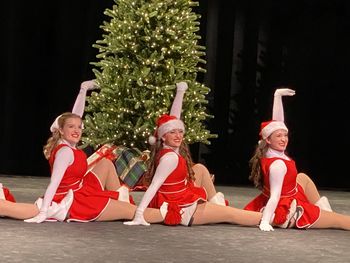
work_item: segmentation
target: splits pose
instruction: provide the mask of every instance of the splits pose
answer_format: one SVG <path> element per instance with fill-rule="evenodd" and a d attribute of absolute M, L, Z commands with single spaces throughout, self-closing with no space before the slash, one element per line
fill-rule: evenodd
<path fill-rule="evenodd" d="M 151 154 L 150 163 L 147 178 L 150 184 L 143 197 L 137 209 L 133 220 L 123 223 L 127 225 L 149 225 L 149 222 L 145 216 L 146 207 L 159 208 L 164 218 L 164 223 L 168 225 L 176 225 L 180 224 L 185 226 L 218 223 L 227 223 L 244 225 L 249 226 L 257 226 L 261 219 L 262 214 L 258 212 L 248 211 L 224 205 L 225 203 L 207 202 L 207 200 L 214 200 L 219 196 L 223 197 L 218 192 L 209 196 L 206 187 L 196 184 L 196 178 L 193 173 L 191 163 L 192 165 L 190 154 L 188 148 L 183 140 L 185 129 L 184 125 L 180 118 L 183 94 L 187 88 L 187 84 L 183 82 L 177 83 L 177 91 L 172 108 L 171 115 L 162 115 L 157 121 L 157 125 L 155 136 L 151 136 L 149 144 L 153 144 Z"/>
<path fill-rule="evenodd" d="M 94 221 L 129 220 L 133 218 L 136 208 L 127 188 L 121 185 L 113 164 L 109 159 L 102 159 L 93 167 L 91 171 L 87 171 L 87 165 L 86 156 L 84 152 L 76 147 L 80 140 L 82 132 L 82 116 L 84 112 L 85 104 L 86 92 L 96 86 L 94 81 L 86 81 L 81 84 L 81 88 L 78 96 L 75 102 L 72 112 L 64 113 L 56 118 L 50 129 L 52 134 L 44 148 L 44 155 L 49 161 L 51 168 L 51 179 L 43 198 L 39 198 L 35 204 L 17 203 L 6 200 L 0 200 L 0 215 L 17 219 L 27 219 L 24 221 L 39 223 L 52 220 L 59 221 L 65 220 L 83 222 Z M 155 223 L 164 221 L 158 209 L 147 209 L 144 216 L 151 222 Z"/>
<path fill-rule="evenodd" d="M 281 225 L 285 228 L 289 228 L 293 227 L 301 229 L 310 228 L 335 228 L 339 229 L 350 230 L 350 216 L 340 214 L 333 212 L 326 197 L 320 197 L 316 187 L 312 181 L 306 174 L 302 173 L 298 174 L 295 162 L 285 153 L 288 143 L 288 129 L 284 122 L 284 113 L 282 100 L 282 96 L 292 96 L 295 94 L 294 90 L 282 88 L 275 90 L 273 108 L 273 116 L 272 121 L 262 122 L 260 134 L 261 138 L 255 152 L 254 156 L 250 159 L 251 171 L 250 180 L 253 181 L 257 188 L 261 189 L 262 193 L 246 205 L 244 209 L 252 211 L 263 211 L 263 215 L 259 227 L 263 231 L 273 231 L 272 225 Z"/>

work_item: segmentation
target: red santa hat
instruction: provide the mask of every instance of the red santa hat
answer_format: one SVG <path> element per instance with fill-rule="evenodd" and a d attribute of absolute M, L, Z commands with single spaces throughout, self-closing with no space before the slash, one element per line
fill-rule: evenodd
<path fill-rule="evenodd" d="M 269 121 L 263 122 L 261 123 L 260 134 L 263 140 L 264 139 L 268 138 L 273 132 L 280 129 L 288 131 L 288 129 L 284 123 L 285 122 L 271 120 L 273 121 Z"/>
<path fill-rule="evenodd" d="M 157 128 L 156 128 L 154 136 L 150 136 L 148 142 L 152 145 L 156 144 L 156 140 L 162 138 L 164 134 L 165 134 L 170 131 L 175 129 L 179 129 L 185 131 L 184 123 L 180 120 L 173 116 L 165 114 L 164 114 L 157 119 Z"/>

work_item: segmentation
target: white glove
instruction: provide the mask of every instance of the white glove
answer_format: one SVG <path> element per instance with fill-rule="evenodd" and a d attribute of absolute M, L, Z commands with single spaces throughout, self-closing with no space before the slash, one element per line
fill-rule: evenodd
<path fill-rule="evenodd" d="M 170 111 L 170 115 L 177 117 L 177 119 L 180 119 L 181 117 L 182 106 L 184 94 L 188 87 L 186 82 L 180 82 L 176 84 L 177 88 L 176 94 Z"/>
<path fill-rule="evenodd" d="M 24 220 L 24 222 L 31 223 L 40 223 L 44 222 L 47 218 L 47 211 L 40 211 L 39 214 L 38 213 L 35 217 L 28 219 Z"/>
<path fill-rule="evenodd" d="M 150 224 L 145 220 L 143 215 L 143 211 L 139 210 L 141 209 L 136 209 L 136 212 L 133 220 L 131 221 L 127 221 L 123 223 L 126 225 L 140 225 L 149 226 Z"/>
<path fill-rule="evenodd" d="M 284 122 L 284 112 L 282 100 L 282 96 L 293 96 L 295 95 L 295 91 L 291 89 L 285 88 L 280 88 L 282 89 L 277 89 L 274 94 L 273 109 L 272 119 L 278 121 Z"/>
<path fill-rule="evenodd" d="M 98 88 L 98 87 L 95 81 L 93 80 L 90 80 L 82 82 L 80 88 L 82 89 L 80 90 L 86 91 Z"/>
<path fill-rule="evenodd" d="M 290 89 L 286 88 L 282 88 L 280 89 L 276 89 L 276 92 L 275 90 L 274 96 L 291 96 L 295 95 L 295 90 Z"/>
<path fill-rule="evenodd" d="M 85 107 L 86 94 L 88 90 L 92 90 L 93 89 L 98 88 L 94 80 L 89 80 L 81 83 L 80 90 L 78 95 L 75 101 L 72 111 L 72 113 L 79 115 L 81 117 L 82 117 L 84 113 Z"/>
<path fill-rule="evenodd" d="M 269 224 L 269 222 L 262 220 L 259 226 L 259 229 L 262 231 L 267 231 L 265 232 L 274 231 L 273 227 Z"/>
<path fill-rule="evenodd" d="M 178 82 L 180 83 L 176 83 L 177 89 L 177 91 L 186 91 L 188 88 L 188 86 L 186 82 Z"/>

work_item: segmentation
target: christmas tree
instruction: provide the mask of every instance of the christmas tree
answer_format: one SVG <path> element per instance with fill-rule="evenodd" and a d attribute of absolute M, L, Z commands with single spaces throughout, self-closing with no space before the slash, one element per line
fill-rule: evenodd
<path fill-rule="evenodd" d="M 210 138 L 216 137 L 205 128 L 205 120 L 213 116 L 205 112 L 207 103 L 206 96 L 211 89 L 196 81 L 197 73 L 205 73 L 205 69 L 198 65 L 207 63 L 203 58 L 206 49 L 198 43 L 200 37 L 197 33 L 200 25 L 199 20 L 200 16 L 193 11 L 193 7 L 198 6 L 198 2 L 189 0 L 115 0 L 112 9 L 106 9 L 104 13 L 110 20 L 100 25 L 104 32 L 102 40 L 98 40 L 93 46 L 99 50 L 97 57 L 100 61 L 90 63 L 94 66 L 93 71 L 100 89 L 87 97 L 87 105 L 84 120 L 85 129 L 82 144 L 97 147 L 106 143 L 136 147 L 143 150 L 148 148 L 147 138 L 153 134 L 157 117 L 165 113 L 169 113 L 172 101 L 176 91 L 176 82 L 186 81 L 189 87 L 185 95 L 183 106 L 182 118 L 187 128 L 185 139 L 187 143 L 201 142 L 208 144 Z"/>

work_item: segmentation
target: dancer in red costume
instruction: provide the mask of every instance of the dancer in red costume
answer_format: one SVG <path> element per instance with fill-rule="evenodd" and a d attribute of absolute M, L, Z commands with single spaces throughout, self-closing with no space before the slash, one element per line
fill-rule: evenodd
<path fill-rule="evenodd" d="M 283 227 L 310 228 L 334 228 L 350 230 L 350 216 L 343 215 L 333 212 L 326 197 L 320 197 L 315 185 L 307 175 L 302 173 L 298 174 L 295 163 L 285 152 L 288 142 L 288 129 L 284 122 L 284 114 L 282 100 L 282 96 L 292 96 L 296 93 L 294 90 L 282 88 L 276 90 L 274 95 L 273 116 L 273 120 L 261 123 L 260 140 L 254 155 L 250 161 L 252 170 L 249 178 L 254 182 L 255 186 L 262 190 L 262 193 L 244 207 L 246 210 L 255 211 L 263 211 L 263 215 L 259 227 L 263 231 L 274 231 L 272 224 Z"/>
<path fill-rule="evenodd" d="M 181 107 L 177 107 L 179 110 L 177 115 L 163 115 L 158 119 L 155 136 L 150 138 L 150 143 L 154 144 L 151 154 L 151 160 L 148 177 L 150 184 L 141 201 L 137 209 L 133 220 L 123 223 L 129 225 L 149 225 L 144 212 L 147 207 L 159 208 L 164 218 L 164 223 L 168 225 L 177 225 L 179 224 L 187 226 L 192 224 L 196 225 L 216 223 L 228 223 L 252 226 L 258 225 L 261 219 L 261 213 L 248 211 L 227 206 L 211 202 L 207 202 L 208 197 L 208 193 L 204 185 L 195 184 L 196 178 L 192 170 L 190 154 L 188 149 L 183 140 L 185 129 L 184 125 L 180 118 Z M 185 92 L 187 88 L 187 83 L 181 82 L 177 84 L 178 90 Z M 218 196 L 215 194 L 211 196 Z"/>
<path fill-rule="evenodd" d="M 129 193 L 127 187 L 121 186 L 113 164 L 110 160 L 103 159 L 94 166 L 91 171 L 87 171 L 87 167 L 86 156 L 84 152 L 76 147 L 80 140 L 82 132 L 82 122 L 81 118 L 84 112 L 86 92 L 96 86 L 95 81 L 87 81 L 82 83 L 80 91 L 73 108 L 72 113 L 65 113 L 57 117 L 50 129 L 52 134 L 44 148 L 44 155 L 49 161 L 51 168 L 51 180 L 43 198 L 39 198 L 35 204 L 14 203 L 7 201 L 0 201 L 0 215 L 20 219 L 25 219 L 26 222 L 40 223 L 47 220 L 72 221 L 86 222 L 91 221 L 105 221 L 127 219 L 132 219 L 136 209 L 135 205 L 130 203 Z M 151 222 L 162 222 L 163 219 L 158 209 L 147 209 L 146 215 Z"/>

